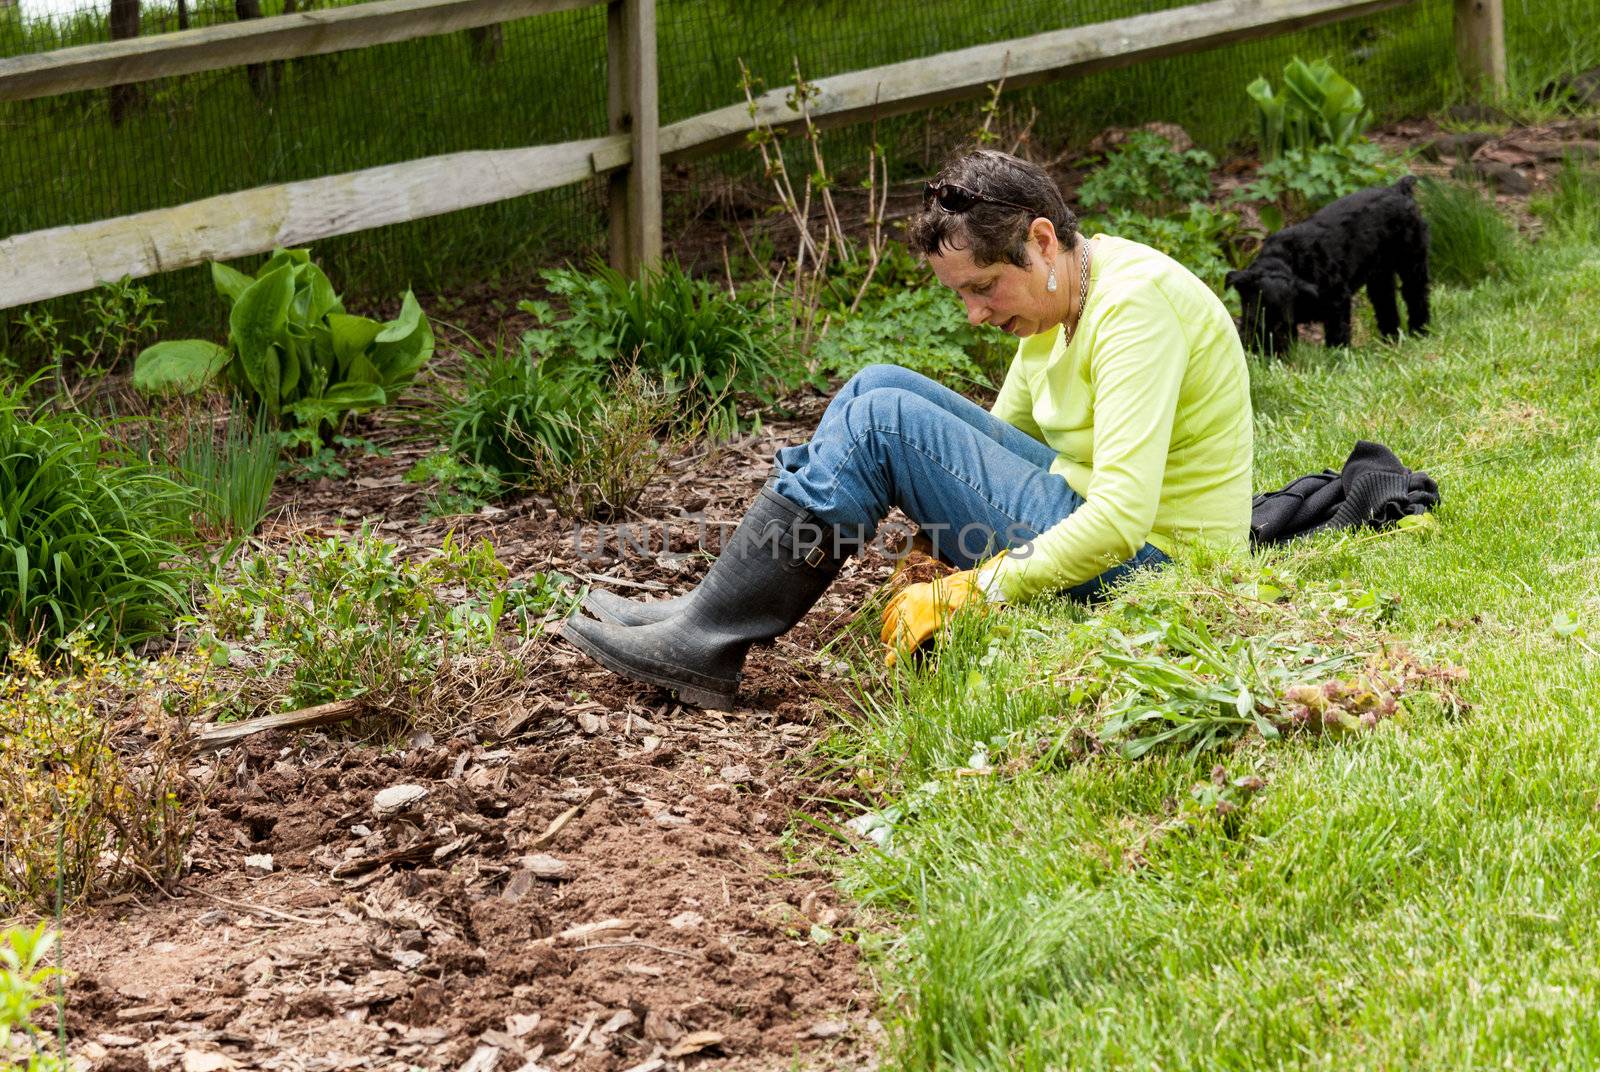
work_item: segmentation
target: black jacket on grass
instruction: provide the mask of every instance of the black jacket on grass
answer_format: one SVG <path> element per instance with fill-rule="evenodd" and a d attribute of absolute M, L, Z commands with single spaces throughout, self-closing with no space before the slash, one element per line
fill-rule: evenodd
<path fill-rule="evenodd" d="M 1280 543 L 1319 531 L 1357 527 L 1380 529 L 1396 524 L 1403 516 L 1424 513 L 1441 500 L 1435 481 L 1424 472 L 1409 469 L 1385 445 L 1359 440 L 1339 473 L 1329 470 L 1299 478 L 1280 490 L 1256 495 L 1252 501 L 1251 548 Z"/>

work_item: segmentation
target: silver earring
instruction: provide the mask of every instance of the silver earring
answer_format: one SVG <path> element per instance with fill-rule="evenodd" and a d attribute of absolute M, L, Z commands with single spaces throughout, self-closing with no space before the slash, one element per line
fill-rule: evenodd
<path fill-rule="evenodd" d="M 1057 291 L 1058 285 L 1055 269 L 1052 267 L 1049 272 L 1046 282 L 1046 288 L 1047 292 L 1053 293 Z"/>

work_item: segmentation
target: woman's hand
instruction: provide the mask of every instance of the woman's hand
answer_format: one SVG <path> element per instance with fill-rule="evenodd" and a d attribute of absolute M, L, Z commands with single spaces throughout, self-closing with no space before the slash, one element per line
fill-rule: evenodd
<path fill-rule="evenodd" d="M 986 601 L 978 580 L 981 566 L 930 581 L 910 585 L 897 592 L 885 608 L 880 639 L 887 649 L 885 657 L 886 665 L 892 667 L 896 662 L 928 640 L 949 621 L 956 611 L 969 603 Z"/>

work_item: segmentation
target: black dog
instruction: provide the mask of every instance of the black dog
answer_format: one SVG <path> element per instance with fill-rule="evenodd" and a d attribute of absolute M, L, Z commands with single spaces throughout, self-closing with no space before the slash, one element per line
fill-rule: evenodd
<path fill-rule="evenodd" d="M 1414 197 L 1415 178 L 1408 175 L 1391 187 L 1368 188 L 1335 201 L 1306 220 L 1267 237 L 1258 258 L 1246 269 L 1229 273 L 1224 283 L 1238 292 L 1242 300 L 1241 337 L 1248 349 L 1280 357 L 1287 349 L 1300 323 L 1323 322 L 1327 346 L 1344 346 L 1350 343 L 1351 306 L 1354 293 L 1365 285 L 1381 336 L 1392 340 L 1400 331 L 1394 279 L 1398 276 L 1411 333 L 1423 333 L 1429 320 L 1428 229 Z"/>

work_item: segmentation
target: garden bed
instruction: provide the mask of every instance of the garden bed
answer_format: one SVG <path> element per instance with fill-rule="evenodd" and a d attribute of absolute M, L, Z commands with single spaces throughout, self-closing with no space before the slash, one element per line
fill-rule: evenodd
<path fill-rule="evenodd" d="M 882 560 L 853 567 L 800 629 L 752 655 L 737 711 L 697 711 L 609 675 L 559 641 L 539 639 L 522 694 L 489 709 L 458 712 L 455 732 L 421 733 L 389 750 L 331 733 L 259 735 L 203 761 L 192 773 L 210 786 L 191 853 L 194 868 L 173 899 L 127 896 L 65 923 L 70 1027 L 77 1049 L 105 1068 L 455 1068 L 478 1054 L 476 1068 L 786 1067 L 851 1063 L 872 1050 L 878 1027 L 852 935 L 854 921 L 793 819 L 839 791 L 817 780 L 807 751 L 832 729 L 823 706 L 841 691 L 818 646 L 885 574 Z M 358 516 L 407 549 L 438 547 L 448 523 L 424 523 L 403 493 L 404 447 L 395 457 L 367 459 L 346 482 L 296 487 L 262 537 L 351 531 Z M 534 567 L 676 590 L 703 569 L 704 556 L 685 557 L 679 572 L 650 559 L 586 560 L 574 548 L 572 527 L 530 499 L 455 526 L 493 541 L 513 573 Z M 771 451 L 795 431 L 775 425 L 679 470 L 644 506 L 655 518 L 701 509 L 710 520 L 734 520 L 765 477 Z M 374 796 L 394 785 L 418 785 L 428 794 L 398 817 L 375 816 Z M 552 821 L 576 808 L 566 825 L 547 837 Z"/>

